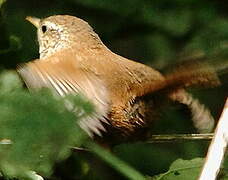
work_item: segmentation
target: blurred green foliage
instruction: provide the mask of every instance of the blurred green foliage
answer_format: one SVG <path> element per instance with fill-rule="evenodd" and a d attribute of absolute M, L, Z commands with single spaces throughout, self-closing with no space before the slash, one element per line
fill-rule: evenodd
<path fill-rule="evenodd" d="M 167 172 L 155 177 L 154 179 L 157 180 L 174 180 L 172 179 L 179 180 L 188 180 L 197 179 L 200 173 L 200 171 L 204 161 L 204 159 L 200 158 L 194 158 L 196 159 L 189 160 L 185 160 L 179 159 L 172 163 L 168 171 Z"/>
<path fill-rule="evenodd" d="M 0 168 L 3 173 L 4 174 L 11 177 L 25 176 L 29 170 L 34 170 L 46 175 L 51 175 L 54 163 L 66 158 L 70 155 L 70 146 L 80 145 L 86 137 L 85 133 L 78 127 L 76 122 L 81 118 L 70 112 L 64 107 L 64 101 L 61 99 L 57 99 L 53 97 L 52 93 L 45 89 L 32 94 L 23 89 L 21 81 L 15 72 L 5 72 L 0 75 L 0 125 L 1 129 L 0 134 L 0 139 L 9 139 L 13 143 L 9 145 L 0 144 L 0 154 L 1 158 L 0 163 Z M 70 99 L 74 99 L 74 103 L 77 108 L 85 110 L 88 106 L 81 97 L 76 96 Z"/>
<path fill-rule="evenodd" d="M 48 0 L 42 1 L 30 0 L 10 1 L 0 0 L 0 70 L 5 72 L 0 77 L 0 137 L 13 139 L 14 145 L 0 145 L 0 167 L 4 174 L 22 176 L 22 172 L 29 170 L 34 170 L 43 175 L 51 175 L 48 179 L 52 180 L 61 179 L 114 179 L 125 179 L 134 169 L 144 175 L 150 177 L 166 172 L 167 176 L 162 175 L 163 179 L 175 179 L 177 174 L 181 178 L 187 174 L 198 174 L 192 170 L 171 174 L 173 168 L 177 166 L 188 167 L 189 162 L 200 166 L 199 160 L 187 161 L 196 157 L 204 157 L 207 150 L 208 142 L 173 142 L 161 144 L 150 144 L 143 142 L 124 144 L 113 147 L 114 161 L 111 154 L 105 154 L 101 148 L 91 150 L 99 156 L 95 156 L 89 152 L 79 151 L 70 154 L 69 146 L 87 142 L 87 138 L 76 124 L 78 118 L 63 108 L 63 102 L 53 97 L 50 92 L 45 90 L 31 94 L 22 88 L 21 82 L 14 73 L 5 71 L 7 69 L 14 69 L 17 64 L 38 58 L 38 44 L 36 38 L 36 32 L 33 26 L 24 20 L 26 16 L 44 17 L 55 14 L 70 14 L 84 19 L 90 23 L 107 46 L 115 52 L 129 58 L 152 66 L 162 70 L 165 66 L 190 58 L 210 59 L 212 63 L 227 64 L 228 49 L 228 6 L 226 0 L 190 0 L 186 1 L 180 0 L 122 0 Z M 162 116 L 160 121 L 154 123 L 153 132 L 158 134 L 167 133 L 190 133 L 195 131 L 191 123 L 189 113 L 182 105 L 172 106 L 161 112 Z M 211 109 L 215 118 L 219 118 L 227 93 L 227 74 L 220 77 L 224 85 L 215 89 L 191 90 L 192 93 Z M 89 114 L 93 108 L 85 101 L 79 97 L 68 97 Z M 118 170 L 116 157 L 133 167 L 124 166 L 122 170 Z M 186 161 L 174 160 L 182 158 Z M 103 153 L 105 157 L 101 157 Z"/>

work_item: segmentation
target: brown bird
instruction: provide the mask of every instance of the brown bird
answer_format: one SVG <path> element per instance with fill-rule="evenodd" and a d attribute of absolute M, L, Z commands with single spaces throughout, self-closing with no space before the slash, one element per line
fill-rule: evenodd
<path fill-rule="evenodd" d="M 56 15 L 41 19 L 30 17 L 26 19 L 36 26 L 38 33 L 38 37 L 40 58 L 23 65 L 19 66 L 18 71 L 24 80 L 28 88 L 38 88 L 47 87 L 55 90 L 59 95 L 63 96 L 67 94 L 75 94 L 79 93 L 87 97 L 95 105 L 95 113 L 87 118 L 80 120 L 79 125 L 90 135 L 96 134 L 101 135 L 105 130 L 109 134 L 113 134 L 120 139 L 129 136 L 133 136 L 142 129 L 148 126 L 156 117 L 157 112 L 164 99 L 170 99 L 187 105 L 192 112 L 194 124 L 199 130 L 210 129 L 213 125 L 213 119 L 209 111 L 189 94 L 183 88 L 194 85 L 207 85 L 211 86 L 219 84 L 219 80 L 211 67 L 206 64 L 191 63 L 187 66 L 178 68 L 167 76 L 163 76 L 162 74 L 150 67 L 127 59 L 114 53 L 106 47 L 88 23 L 79 18 L 67 15 Z"/>

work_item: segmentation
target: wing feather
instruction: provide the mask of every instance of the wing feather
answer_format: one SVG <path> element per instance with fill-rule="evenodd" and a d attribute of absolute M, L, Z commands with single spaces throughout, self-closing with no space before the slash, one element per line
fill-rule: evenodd
<path fill-rule="evenodd" d="M 95 113 L 88 117 L 82 119 L 78 124 L 92 137 L 94 133 L 101 136 L 101 131 L 105 131 L 102 122 L 107 123 L 107 117 L 109 104 L 109 100 L 106 88 L 101 80 L 93 73 L 86 70 L 81 67 L 77 67 L 77 65 L 73 61 L 69 63 L 69 59 L 66 60 L 61 57 L 56 62 L 56 58 L 51 58 L 51 57 L 45 60 L 36 60 L 18 67 L 18 71 L 25 83 L 29 89 L 38 89 L 43 87 L 47 87 L 55 90 L 59 95 L 64 96 L 68 94 L 77 94 L 79 93 L 90 99 L 95 106 Z M 69 105 L 68 106 L 70 109 L 69 103 L 65 103 Z"/>

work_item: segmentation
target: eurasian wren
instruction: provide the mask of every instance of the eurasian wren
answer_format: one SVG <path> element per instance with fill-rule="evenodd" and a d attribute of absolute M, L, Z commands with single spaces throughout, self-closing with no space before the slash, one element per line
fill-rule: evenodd
<path fill-rule="evenodd" d="M 87 97 L 94 105 L 96 109 L 95 113 L 91 116 L 80 121 L 79 125 L 90 135 L 96 134 L 100 135 L 105 130 L 104 126 L 108 129 L 112 129 L 121 135 L 126 136 L 134 135 L 139 130 L 149 125 L 156 117 L 158 106 L 160 100 L 155 98 L 157 92 L 161 92 L 163 98 L 170 99 L 187 105 L 192 112 L 195 126 L 199 129 L 207 129 L 213 125 L 213 119 L 208 110 L 183 89 L 192 85 L 218 84 L 219 81 L 215 73 L 211 69 L 201 65 L 194 64 L 176 71 L 167 76 L 163 76 L 161 73 L 150 67 L 125 58 L 114 53 L 106 47 L 88 23 L 79 18 L 67 15 L 57 15 L 42 19 L 31 17 L 26 19 L 36 26 L 38 33 L 40 59 L 37 59 L 19 67 L 18 71 L 29 88 L 35 88 L 48 87 L 53 89 L 60 95 L 81 93 Z"/>

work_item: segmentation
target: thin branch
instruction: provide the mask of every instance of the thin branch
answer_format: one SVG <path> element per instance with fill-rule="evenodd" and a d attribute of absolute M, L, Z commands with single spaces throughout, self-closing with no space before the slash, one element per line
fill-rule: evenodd
<path fill-rule="evenodd" d="M 171 134 L 157 135 L 153 135 L 144 142 L 147 143 L 163 143 L 167 142 L 182 141 L 187 141 L 204 140 L 210 140 L 212 139 L 214 134 L 212 133 L 205 133 L 203 134 Z M 0 145 L 7 145 L 12 144 L 11 140 L 7 139 L 3 139 L 1 140 L 0 141 Z M 89 150 L 84 148 L 78 147 L 72 147 L 72 150 L 77 151 L 87 151 Z"/>
<path fill-rule="evenodd" d="M 212 139 L 214 134 L 212 133 L 208 133 L 204 134 L 175 134 L 159 135 L 153 135 L 149 138 L 150 139 L 145 142 L 148 143 L 154 143 L 172 141 L 170 142 L 177 141 L 184 141 L 195 140 L 193 141 L 198 140 L 210 140 Z"/>
<path fill-rule="evenodd" d="M 226 103 L 223 110 L 222 114 L 215 130 L 215 134 L 213 139 L 210 145 L 205 162 L 205 163 L 200 176 L 198 180 L 215 180 L 219 172 L 225 154 L 228 141 L 228 99 L 227 97 Z"/>

